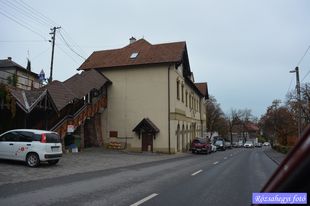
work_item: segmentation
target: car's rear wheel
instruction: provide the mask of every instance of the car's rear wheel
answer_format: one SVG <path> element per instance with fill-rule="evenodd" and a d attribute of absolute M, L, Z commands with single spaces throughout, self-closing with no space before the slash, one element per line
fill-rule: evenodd
<path fill-rule="evenodd" d="M 59 161 L 59 159 L 55 160 L 48 160 L 48 164 L 50 165 L 54 165 L 58 163 Z"/>
<path fill-rule="evenodd" d="M 29 153 L 26 158 L 26 162 L 29 167 L 38 167 L 40 163 L 40 161 L 39 156 L 35 153 Z"/>

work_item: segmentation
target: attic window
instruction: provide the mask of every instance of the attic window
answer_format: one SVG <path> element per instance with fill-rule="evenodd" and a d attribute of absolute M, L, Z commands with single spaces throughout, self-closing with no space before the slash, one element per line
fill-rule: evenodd
<path fill-rule="evenodd" d="M 138 56 L 138 52 L 133 52 L 130 57 L 130 59 L 134 59 Z"/>

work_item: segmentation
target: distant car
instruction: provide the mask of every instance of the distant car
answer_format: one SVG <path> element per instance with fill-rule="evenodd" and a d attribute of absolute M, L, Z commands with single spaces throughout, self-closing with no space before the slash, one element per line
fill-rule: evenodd
<path fill-rule="evenodd" d="M 263 146 L 270 146 L 270 143 L 269 142 L 265 142 L 264 141 Z"/>
<path fill-rule="evenodd" d="M 232 147 L 231 143 L 227 141 L 226 143 L 225 141 L 225 147 L 228 149 L 232 149 Z"/>
<path fill-rule="evenodd" d="M 262 143 L 258 142 L 256 144 L 255 142 L 255 147 L 262 147 Z"/>
<path fill-rule="evenodd" d="M 223 150 L 222 151 L 226 150 L 225 142 L 222 140 L 217 140 L 214 144 L 219 152 L 219 150 Z"/>
<path fill-rule="evenodd" d="M 237 145 L 239 147 L 243 147 L 243 141 L 239 141 Z"/>
<path fill-rule="evenodd" d="M 210 153 L 212 148 L 211 149 L 211 144 L 206 141 L 205 139 L 201 138 L 198 138 L 194 139 L 191 145 L 191 149 L 192 153 L 208 153 L 206 154 Z"/>
<path fill-rule="evenodd" d="M 253 148 L 254 146 L 253 142 L 251 141 L 246 141 L 244 145 L 242 145 L 246 148 Z"/>
<path fill-rule="evenodd" d="M 237 148 L 238 146 L 238 142 L 233 142 L 232 145 L 232 147 Z"/>
<path fill-rule="evenodd" d="M 0 135 L 0 159 L 7 159 L 14 160 L 25 161 L 29 167 L 36 167 L 40 165 L 40 162 L 47 162 L 51 165 L 56 165 L 62 156 L 62 146 L 61 141 L 59 136 L 56 132 L 40 130 L 28 129 L 14 129 L 6 132 Z"/>

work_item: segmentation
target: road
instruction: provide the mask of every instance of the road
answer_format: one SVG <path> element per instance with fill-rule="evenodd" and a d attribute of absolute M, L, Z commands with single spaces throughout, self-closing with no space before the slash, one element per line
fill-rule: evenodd
<path fill-rule="evenodd" d="M 216 205 L 251 205 L 252 192 L 258 192 L 274 171 L 277 165 L 265 155 L 262 148 L 246 149 L 245 148 L 228 150 L 208 155 L 192 155 L 176 159 L 170 159 L 154 162 L 135 165 L 131 166 L 71 175 L 49 179 L 42 179 L 34 181 L 7 184 L 0 186 L 0 205 L 89 205 L 169 205 Z"/>

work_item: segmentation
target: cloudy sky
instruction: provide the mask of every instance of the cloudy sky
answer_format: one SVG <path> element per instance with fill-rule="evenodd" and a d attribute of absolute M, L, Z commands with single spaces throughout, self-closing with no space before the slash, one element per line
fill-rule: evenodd
<path fill-rule="evenodd" d="M 229 112 L 231 108 L 238 109 L 251 109 L 253 114 L 259 117 L 263 114 L 274 99 L 285 100 L 285 96 L 288 91 L 294 89 L 295 83 L 295 75 L 288 72 L 298 65 L 300 69 L 300 78 L 303 83 L 310 81 L 310 51 L 304 56 L 310 44 L 310 1 L 304 0 L 204 0 L 199 1 L 167 0 L 146 1 L 142 0 L 100 0 L 78 1 L 68 0 L 64 1 L 20 0 L 0 0 L 0 60 L 11 56 L 16 63 L 26 66 L 28 55 L 32 63 L 32 71 L 39 73 L 43 68 L 48 78 L 51 58 L 50 28 L 57 26 L 62 27 L 56 35 L 56 41 L 54 67 L 54 78 L 63 81 L 77 72 L 76 70 L 82 63 L 93 51 L 124 47 L 128 44 L 130 37 L 143 38 L 153 44 L 180 41 L 186 41 L 188 50 L 191 68 L 194 73 L 196 82 L 208 82 L 209 88 L 209 93 L 215 97 L 221 105 L 224 112 Z"/>

